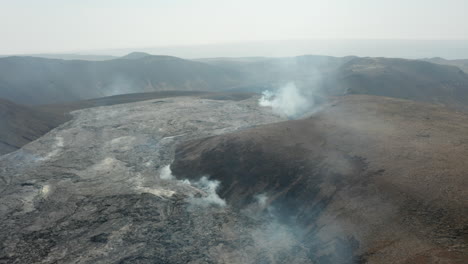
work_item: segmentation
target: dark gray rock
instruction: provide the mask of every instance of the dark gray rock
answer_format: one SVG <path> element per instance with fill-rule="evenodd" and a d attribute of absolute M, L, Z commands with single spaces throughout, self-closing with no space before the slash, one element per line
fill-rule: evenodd
<path fill-rule="evenodd" d="M 167 167 L 172 161 L 176 144 L 185 140 L 221 134 L 265 123 L 280 121 L 278 117 L 273 116 L 269 109 L 257 107 L 257 97 L 241 101 L 219 101 L 179 97 L 153 101 L 94 108 L 73 112 L 74 118 L 35 141 L 12 153 L 0 156 L 0 263 L 272 263 L 280 259 L 294 263 L 309 263 L 304 250 L 295 248 L 295 254 L 291 254 L 292 246 L 297 244 L 286 227 L 264 219 L 259 215 L 242 211 L 216 200 L 216 194 L 202 184 L 186 182 L 172 178 Z"/>

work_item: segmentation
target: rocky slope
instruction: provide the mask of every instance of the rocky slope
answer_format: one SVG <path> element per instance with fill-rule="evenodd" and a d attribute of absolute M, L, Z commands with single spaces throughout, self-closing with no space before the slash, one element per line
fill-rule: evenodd
<path fill-rule="evenodd" d="M 298 230 L 303 246 L 308 249 L 307 256 L 316 263 L 468 263 L 468 195 L 468 166 L 465 161 L 468 156 L 468 116 L 438 106 L 382 97 L 362 96 L 346 96 L 337 99 L 319 113 L 310 118 L 267 125 L 243 131 L 186 142 L 178 146 L 174 162 L 171 166 L 173 173 L 180 178 L 198 179 L 202 175 L 209 175 L 210 179 L 221 181 L 219 195 L 235 208 L 243 208 L 259 200 L 263 201 L 265 210 L 271 213 L 281 222 Z"/>

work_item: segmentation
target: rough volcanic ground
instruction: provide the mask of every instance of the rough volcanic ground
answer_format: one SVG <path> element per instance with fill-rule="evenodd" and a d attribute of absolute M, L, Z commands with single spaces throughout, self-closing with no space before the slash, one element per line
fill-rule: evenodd
<path fill-rule="evenodd" d="M 179 97 L 81 110 L 73 113 L 73 119 L 19 150 L 0 157 L 0 263 L 272 263 L 278 262 L 310 263 L 300 245 L 296 243 L 287 226 L 239 211 L 223 204 L 213 191 L 213 182 L 185 182 L 171 179 L 166 166 L 171 163 L 176 142 L 230 132 L 260 124 L 281 121 L 278 117 L 273 116 L 268 108 L 258 108 L 256 98 L 239 101 L 225 101 L 183 97 Z"/>
<path fill-rule="evenodd" d="M 207 99 L 222 100 L 230 100 L 237 101 L 249 98 L 254 95 L 251 93 L 238 93 L 216 92 L 194 91 L 159 91 L 161 92 L 126 94 L 67 103 L 35 106 L 26 106 L 17 104 L 0 98 L 0 155 L 14 151 L 20 148 L 24 145 L 38 138 L 58 126 L 71 119 L 69 112 L 82 109 L 101 106 L 106 106 L 134 102 L 171 97 L 188 96 Z"/>
<path fill-rule="evenodd" d="M 19 150 L 0 157 L 0 263 L 328 263 L 467 263 L 468 241 L 468 180 L 466 176 L 468 151 L 468 116 L 442 107 L 389 98 L 368 96 L 345 96 L 335 99 L 309 119 L 285 121 L 271 113 L 271 109 L 258 106 L 257 97 L 236 101 L 188 97 L 166 98 L 134 103 L 91 108 L 73 112 L 73 119 Z"/>
<path fill-rule="evenodd" d="M 204 174 L 222 183 L 218 193 L 231 207 L 242 208 L 259 199 L 283 223 L 295 228 L 302 236 L 303 246 L 308 249 L 307 256 L 317 263 L 468 263 L 468 124 L 468 116 L 439 106 L 383 97 L 354 95 L 337 98 L 319 113 L 309 118 L 266 125 L 251 129 L 182 143 L 177 149 L 172 171 L 177 177 L 195 180 Z"/>

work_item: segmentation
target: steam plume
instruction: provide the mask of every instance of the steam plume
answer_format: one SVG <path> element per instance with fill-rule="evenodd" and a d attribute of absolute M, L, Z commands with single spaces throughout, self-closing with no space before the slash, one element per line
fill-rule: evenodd
<path fill-rule="evenodd" d="M 215 180 L 210 180 L 205 176 L 200 179 L 200 180 L 195 182 L 191 182 L 192 185 L 195 186 L 200 189 L 206 193 L 207 194 L 199 198 L 193 198 L 192 197 L 191 202 L 196 205 L 203 206 L 215 205 L 223 207 L 226 206 L 226 201 L 221 198 L 220 198 L 216 192 L 220 184 L 220 182 Z"/>
<path fill-rule="evenodd" d="M 263 92 L 262 96 L 259 100 L 259 105 L 265 107 L 271 107 L 274 113 L 290 119 L 296 119 L 301 117 L 308 113 L 314 112 L 317 108 L 317 99 L 319 95 L 317 89 L 311 89 L 307 90 L 298 88 L 294 82 L 291 82 L 273 92 L 268 90 Z"/>
<path fill-rule="evenodd" d="M 195 205 L 204 207 L 214 205 L 223 207 L 226 206 L 226 201 L 220 198 L 216 192 L 219 187 L 220 182 L 216 180 L 210 180 L 205 176 L 196 181 L 182 180 L 177 181 L 182 184 L 187 184 L 192 186 L 199 190 L 202 194 L 201 197 L 196 196 L 190 198 L 189 202 Z M 173 175 L 169 165 L 163 167 L 160 171 L 159 178 L 165 180 L 177 180 Z"/>

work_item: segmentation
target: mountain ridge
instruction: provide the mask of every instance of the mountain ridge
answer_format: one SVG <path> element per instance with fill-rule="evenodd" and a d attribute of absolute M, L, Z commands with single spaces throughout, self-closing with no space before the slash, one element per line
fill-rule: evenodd
<path fill-rule="evenodd" d="M 138 59 L 116 59 L 104 61 L 69 61 L 54 59 L 48 59 L 28 57 L 14 57 L 0 58 L 0 97 L 8 99 L 18 103 L 29 104 L 40 104 L 66 102 L 128 93 L 147 92 L 166 90 L 218 90 L 238 84 L 236 80 L 237 73 L 221 69 L 202 63 L 166 56 L 149 56 Z"/>
<path fill-rule="evenodd" d="M 45 104 L 76 101 L 120 94 L 175 90 L 192 90 L 246 92 L 260 93 L 266 90 L 274 90 L 294 81 L 300 90 L 317 90 L 324 95 L 334 96 L 350 93 L 380 95 L 455 106 L 461 108 L 468 106 L 468 77 L 464 72 L 453 66 L 431 63 L 415 60 L 384 58 L 336 57 L 313 55 L 279 58 L 219 58 L 195 60 L 186 60 L 176 57 L 160 55 L 149 55 L 145 53 L 133 53 L 128 55 L 131 59 L 120 58 L 104 61 L 90 61 L 45 59 L 29 57 L 14 57 L 0 58 L 0 97 L 22 104 Z"/>

